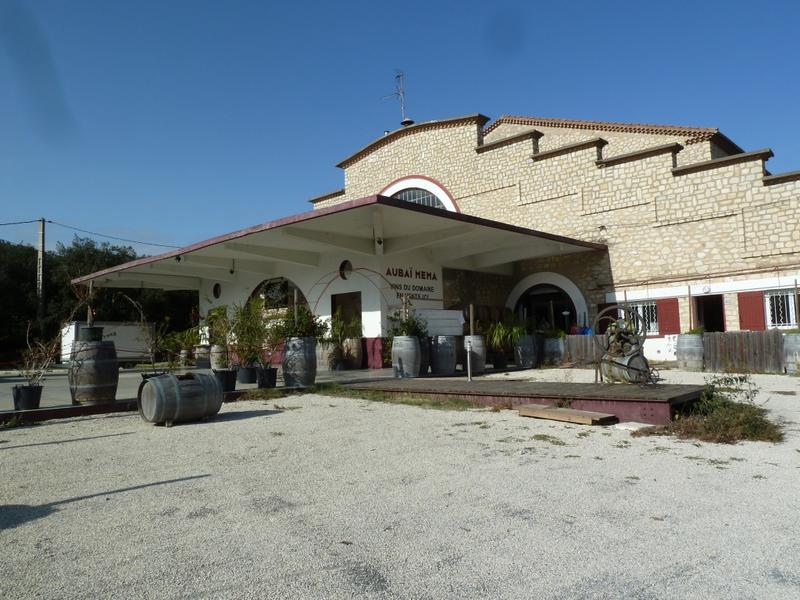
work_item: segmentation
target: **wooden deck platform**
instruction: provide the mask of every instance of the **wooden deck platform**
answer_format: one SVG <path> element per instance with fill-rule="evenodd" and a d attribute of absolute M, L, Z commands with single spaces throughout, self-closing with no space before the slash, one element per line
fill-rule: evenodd
<path fill-rule="evenodd" d="M 414 379 L 388 379 L 348 383 L 346 387 L 395 394 L 406 394 L 421 395 L 444 399 L 457 397 L 488 406 L 508 404 L 515 408 L 527 404 L 541 404 L 611 414 L 621 421 L 633 421 L 658 425 L 669 424 L 677 407 L 698 399 L 704 390 L 704 386 L 663 384 L 648 385 L 538 382 L 507 380 L 492 380 L 478 379 L 470 382 L 465 379 L 445 378 L 441 379 L 418 378 Z"/>
<path fill-rule="evenodd" d="M 72 405 L 52 407 L 46 407 L 30 410 L 0 412 L 0 423 L 4 423 L 13 419 L 17 418 L 26 423 L 30 423 L 55 419 L 68 418 L 120 412 L 137 411 L 137 399 L 124 399 L 109 403 Z"/>

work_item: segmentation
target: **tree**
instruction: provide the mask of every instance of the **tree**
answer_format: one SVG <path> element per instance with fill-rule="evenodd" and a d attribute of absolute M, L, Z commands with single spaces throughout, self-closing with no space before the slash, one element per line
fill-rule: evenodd
<path fill-rule="evenodd" d="M 70 314 L 77 301 L 71 280 L 84 275 L 121 264 L 138 258 L 132 247 L 113 245 L 75 236 L 70 246 L 59 243 L 55 252 L 47 252 L 44 259 L 46 304 L 44 322 L 45 337 L 56 335 L 62 320 Z M 31 246 L 0 241 L 0 305 L 8 326 L 0 328 L 0 358 L 7 360 L 17 359 L 24 348 L 27 323 L 36 319 L 36 250 Z M 161 290 L 144 289 L 140 290 L 125 290 L 127 295 L 140 302 L 149 322 L 167 322 L 169 331 L 183 330 L 197 323 L 197 293 L 188 291 L 165 292 Z M 111 288 L 96 288 L 93 303 L 96 321 L 139 321 L 139 316 L 131 303 L 121 299 L 119 290 Z M 86 318 L 83 313 L 76 318 Z"/>

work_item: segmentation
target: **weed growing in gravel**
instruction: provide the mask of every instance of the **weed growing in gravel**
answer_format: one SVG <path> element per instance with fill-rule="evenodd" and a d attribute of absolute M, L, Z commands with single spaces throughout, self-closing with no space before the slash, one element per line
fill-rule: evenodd
<path fill-rule="evenodd" d="M 626 448 L 630 447 L 630 442 L 626 440 L 620 440 L 619 442 L 615 444 L 615 447 L 620 448 Z"/>
<path fill-rule="evenodd" d="M 508 436 L 506 437 L 497 439 L 496 441 L 502 443 L 506 443 L 519 442 L 526 441 L 522 438 L 512 436 Z"/>
<path fill-rule="evenodd" d="M 692 438 L 707 442 L 724 443 L 734 443 L 743 440 L 777 442 L 783 441 L 784 435 L 780 426 L 767 418 L 767 412 L 763 407 L 753 404 L 758 390 L 749 375 L 725 375 L 714 377 L 709 380 L 701 398 L 691 406 L 686 414 L 678 414 L 673 422 L 665 426 L 645 428 L 632 433 L 633 436 L 658 435 L 674 435 L 680 438 Z"/>
<path fill-rule="evenodd" d="M 564 441 L 554 436 L 546 434 L 535 434 L 531 439 L 538 441 L 542 441 L 558 446 L 565 446 L 566 444 Z"/>
<path fill-rule="evenodd" d="M 246 401 L 253 400 L 273 400 L 283 398 L 296 392 L 288 388 L 260 388 L 256 389 L 252 389 L 247 391 L 237 399 Z"/>
<path fill-rule="evenodd" d="M 591 435 L 593 433 L 589 430 L 584 430 L 586 431 L 581 431 L 577 433 L 577 437 L 580 438 L 585 438 Z"/>
<path fill-rule="evenodd" d="M 26 423 L 21 417 L 17 415 L 10 416 L 10 418 L 3 422 L 0 422 L 0 430 L 5 429 L 10 429 L 18 427 L 34 425 L 31 423 Z"/>

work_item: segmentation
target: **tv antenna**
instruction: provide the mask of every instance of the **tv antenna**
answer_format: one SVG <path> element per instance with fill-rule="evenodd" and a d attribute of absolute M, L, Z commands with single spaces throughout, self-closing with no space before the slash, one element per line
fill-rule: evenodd
<path fill-rule="evenodd" d="M 413 120 L 407 117 L 405 110 L 404 74 L 402 70 L 396 69 L 395 72 L 395 92 L 384 97 L 383 99 L 393 98 L 397 98 L 399 99 L 401 114 L 401 126 L 406 127 L 415 124 Z"/>

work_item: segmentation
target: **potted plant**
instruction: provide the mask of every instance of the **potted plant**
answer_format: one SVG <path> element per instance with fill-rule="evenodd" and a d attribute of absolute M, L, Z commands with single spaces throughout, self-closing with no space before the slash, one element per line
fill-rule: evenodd
<path fill-rule="evenodd" d="M 199 331 L 195 326 L 182 331 L 174 333 L 174 342 L 179 354 L 179 364 L 183 367 L 189 366 L 192 350 L 199 344 L 200 338 Z"/>
<path fill-rule="evenodd" d="M 537 362 L 537 338 L 534 337 L 532 323 L 527 323 L 515 320 L 512 323 L 512 332 L 511 334 L 515 364 L 519 368 L 531 368 L 535 366 Z"/>
<path fill-rule="evenodd" d="M 332 370 L 340 370 L 350 368 L 360 368 L 363 355 L 361 344 L 362 329 L 360 320 L 355 318 L 348 321 L 344 319 L 341 308 L 337 308 L 331 318 L 330 329 L 330 336 L 321 343 L 323 350 L 317 355 L 326 361 L 326 365 Z"/>
<path fill-rule="evenodd" d="M 264 310 L 264 300 L 254 296 L 242 305 L 234 305 L 231 323 L 231 344 L 239 362 L 239 367 L 237 373 L 237 381 L 241 383 L 257 383 L 257 366 L 260 362 L 263 345 L 266 334 L 265 324 L 263 316 Z"/>
<path fill-rule="evenodd" d="M 411 378 L 426 374 L 429 361 L 429 350 L 427 361 L 423 355 L 423 348 L 428 346 L 423 342 L 428 340 L 427 323 L 412 311 L 408 311 L 406 315 L 396 312 L 389 317 L 390 323 L 389 335 L 391 339 L 391 347 L 392 367 L 396 378 Z"/>
<path fill-rule="evenodd" d="M 277 380 L 277 368 L 272 366 L 275 354 L 280 348 L 284 341 L 281 323 L 281 314 L 280 309 L 273 308 L 264 310 L 264 336 L 262 342 L 262 351 L 260 357 L 260 365 L 257 371 L 257 384 L 259 388 L 275 388 Z"/>
<path fill-rule="evenodd" d="M 30 339 L 30 322 L 26 336 L 27 348 L 23 353 L 23 364 L 20 374 L 25 378 L 26 383 L 13 386 L 12 391 L 14 410 L 30 410 L 39 408 L 42 391 L 42 382 L 45 375 L 50 369 L 58 354 L 60 346 L 60 338 L 57 336 L 48 342 Z"/>
<path fill-rule="evenodd" d="M 209 310 L 206 318 L 211 344 L 211 368 L 222 386 L 224 393 L 234 391 L 236 386 L 236 371 L 230 368 L 230 362 L 228 344 L 231 338 L 232 323 L 228 313 L 228 308 L 225 304 Z"/>
<path fill-rule="evenodd" d="M 566 333 L 560 329 L 554 329 L 544 333 L 543 357 L 543 361 L 548 364 L 560 364 L 566 354 L 565 343 Z"/>
<path fill-rule="evenodd" d="M 353 369 L 360 369 L 363 361 L 362 334 L 362 324 L 360 318 L 354 317 L 345 324 L 344 333 L 343 347 L 346 364 Z"/>
<path fill-rule="evenodd" d="M 311 312 L 307 306 L 301 305 L 295 308 L 289 308 L 280 322 L 279 326 L 284 342 L 282 363 L 284 382 L 285 386 L 294 388 L 312 386 L 316 377 L 317 366 L 316 357 L 316 345 L 319 340 L 323 339 L 327 330 L 327 324 Z"/>
<path fill-rule="evenodd" d="M 492 352 L 493 366 L 496 369 L 506 369 L 508 364 L 507 354 L 511 351 L 515 333 L 514 324 L 509 320 L 503 320 L 491 323 L 487 328 L 486 335 L 486 343 L 488 347 Z"/>

